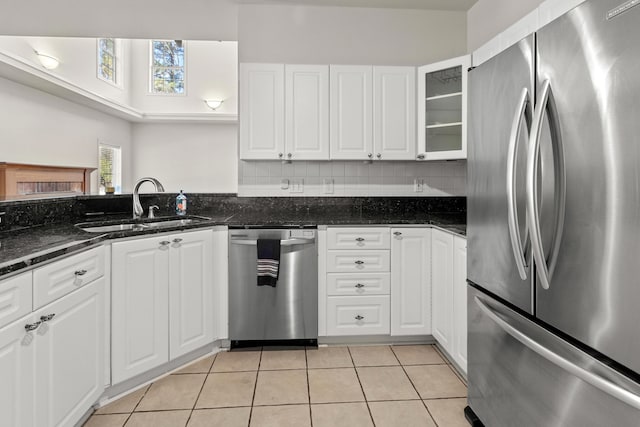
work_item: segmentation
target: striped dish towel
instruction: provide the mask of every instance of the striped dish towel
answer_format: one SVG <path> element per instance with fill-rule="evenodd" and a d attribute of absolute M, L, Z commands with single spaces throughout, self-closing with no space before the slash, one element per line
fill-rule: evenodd
<path fill-rule="evenodd" d="M 280 239 L 257 239 L 257 285 L 260 286 L 266 286 L 264 285 L 275 287 L 279 276 L 280 250 Z"/>

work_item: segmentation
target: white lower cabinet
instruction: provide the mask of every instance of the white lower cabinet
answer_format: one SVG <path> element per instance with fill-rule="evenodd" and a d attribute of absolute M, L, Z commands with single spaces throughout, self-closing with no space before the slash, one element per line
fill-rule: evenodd
<path fill-rule="evenodd" d="M 466 373 L 467 363 L 467 322 L 466 279 L 466 239 L 438 230 L 433 230 L 432 243 L 433 332 L 433 336 L 454 360 L 458 366 Z"/>
<path fill-rule="evenodd" d="M 328 335 L 332 336 L 355 335 L 376 335 L 389 334 L 390 330 L 389 321 L 389 311 L 390 307 L 388 295 L 380 295 L 378 296 L 360 296 L 356 297 L 350 296 L 344 297 L 332 296 L 328 297 L 327 306 L 327 327 Z"/>
<path fill-rule="evenodd" d="M 431 230 L 427 228 L 391 228 L 391 335 L 431 335 L 431 274 L 430 270 L 431 236 Z"/>
<path fill-rule="evenodd" d="M 104 302 L 105 288 L 104 279 L 100 278 L 40 309 L 0 329 L 0 373 L 3 384 L 0 388 L 0 413 L 2 425 L 26 427 L 33 426 L 73 426 L 95 402 L 104 390 Z"/>
<path fill-rule="evenodd" d="M 203 230 L 114 243 L 112 249 L 112 379 L 115 384 L 147 371 L 179 356 L 213 342 L 214 338 L 212 264 L 213 260 L 212 230 Z"/>

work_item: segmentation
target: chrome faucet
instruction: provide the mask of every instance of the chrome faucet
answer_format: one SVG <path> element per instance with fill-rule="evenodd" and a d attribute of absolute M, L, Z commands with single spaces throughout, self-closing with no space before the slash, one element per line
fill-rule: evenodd
<path fill-rule="evenodd" d="M 144 212 L 142 206 L 140 202 L 139 193 L 139 189 L 141 185 L 145 182 L 150 182 L 154 184 L 156 192 L 165 192 L 163 185 L 156 179 L 151 177 L 143 177 L 138 180 L 134 188 L 133 197 L 133 219 L 137 219 L 141 218 Z"/>

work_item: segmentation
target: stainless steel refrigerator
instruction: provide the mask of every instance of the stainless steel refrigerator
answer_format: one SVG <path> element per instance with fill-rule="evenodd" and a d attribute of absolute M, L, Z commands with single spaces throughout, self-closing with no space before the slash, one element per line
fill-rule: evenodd
<path fill-rule="evenodd" d="M 589 0 L 469 72 L 468 241 L 468 414 L 488 426 L 640 426 L 640 10 L 639 1 Z"/>

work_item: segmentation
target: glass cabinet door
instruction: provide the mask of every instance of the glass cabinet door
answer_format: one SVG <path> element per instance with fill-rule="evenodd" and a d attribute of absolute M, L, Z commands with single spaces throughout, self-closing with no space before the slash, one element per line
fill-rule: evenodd
<path fill-rule="evenodd" d="M 419 119 L 418 160 L 466 159 L 466 76 L 470 58 L 466 56 L 419 68 Z"/>

